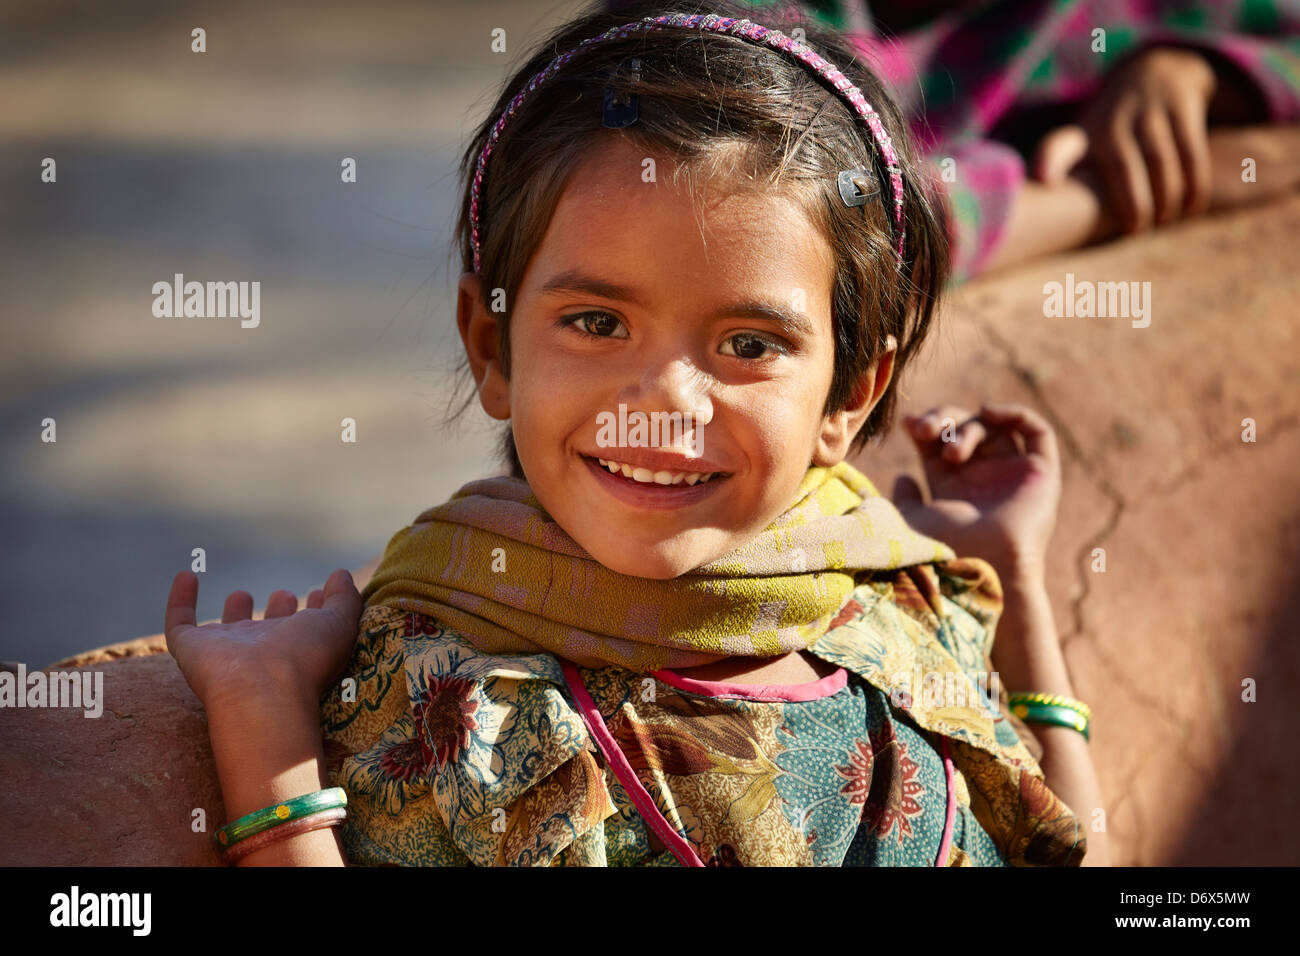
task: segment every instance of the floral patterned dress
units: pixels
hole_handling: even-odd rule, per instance
[[[696,680],[666,669],[643,675],[620,667],[581,668],[548,653],[491,655],[427,616],[382,605],[368,606],[343,688],[326,695],[321,708],[331,784],[346,788],[350,804],[342,838],[349,863],[362,865],[825,866],[1078,865],[1087,846],[1080,820],[1047,788],[1024,727],[1007,711],[1004,688],[994,703],[970,676],[987,667],[992,623],[1000,609],[1000,587],[991,566],[975,558],[901,569],[860,586],[810,652],[839,669],[817,682],[760,687]],[[955,702],[935,681],[900,684],[899,675],[939,673],[968,694]]]

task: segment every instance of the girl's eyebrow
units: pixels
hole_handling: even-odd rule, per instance
[[[624,302],[643,308],[644,302],[633,288],[588,275],[577,269],[571,269],[554,275],[540,287],[539,294],[582,294]],[[814,336],[813,322],[803,313],[793,309],[762,302],[742,302],[718,308],[704,318],[706,322],[725,317],[739,317],[771,321],[790,334]]]
[[[622,301],[638,306],[644,305],[632,287],[623,286],[586,274],[578,269],[569,269],[552,277],[540,287],[539,294],[586,294],[598,297]]]

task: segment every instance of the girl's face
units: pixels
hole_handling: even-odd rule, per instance
[[[505,381],[497,358],[497,314],[473,273],[461,277],[457,318],[485,410],[496,419],[512,419],[515,442],[529,484],[550,516],[595,559],[617,573],[671,579],[743,545],[789,507],[808,466],[837,464],[889,383],[894,352],[886,352],[868,371],[846,410],[822,416],[834,369],[831,306],[833,258],[830,246],[792,202],[779,195],[732,191],[712,182],[694,205],[685,186],[673,187],[665,160],[658,157],[658,182],[643,182],[643,153],[618,136],[572,173],[537,252],[528,264],[511,311],[511,379]],[[706,482],[638,483],[657,472],[664,481],[685,473],[721,472]],[[600,465],[599,459],[649,467],[628,477]]]

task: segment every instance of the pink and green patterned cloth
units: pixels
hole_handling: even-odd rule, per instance
[[[926,13],[924,24],[891,30],[886,7],[859,0],[745,0],[754,21],[779,29],[801,23],[840,30],[898,94],[909,115],[912,134],[920,150],[936,164],[946,158],[956,160],[956,181],[945,184],[950,198],[954,282],[966,281],[984,270],[1001,242],[1015,195],[1026,179],[1027,133],[1069,121],[1121,61],[1150,46],[1173,45],[1195,48],[1222,65],[1232,65],[1252,82],[1266,106],[1270,123],[1300,121],[1300,0],[910,0],[887,5],[904,10],[911,21]],[[1094,30],[1105,30],[1105,52],[1093,52]],[[606,9],[613,11],[630,6],[626,0],[605,0]]]

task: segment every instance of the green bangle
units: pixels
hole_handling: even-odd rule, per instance
[[[1037,701],[1020,701],[1015,703],[1009,703],[1011,712],[1027,723],[1033,723],[1063,726],[1079,731],[1090,741],[1090,719],[1072,708],[1063,705],[1047,704]]]
[[[215,842],[223,848],[227,848],[253,835],[290,820],[298,819],[325,810],[346,806],[347,798],[342,787],[321,790],[255,811],[224,826],[214,836]]]
[[[1068,708],[1074,710],[1087,719],[1091,719],[1091,710],[1084,702],[1063,695],[1049,694],[1038,692],[1017,692],[1008,695],[1008,705],[1023,703],[1038,703]]]

